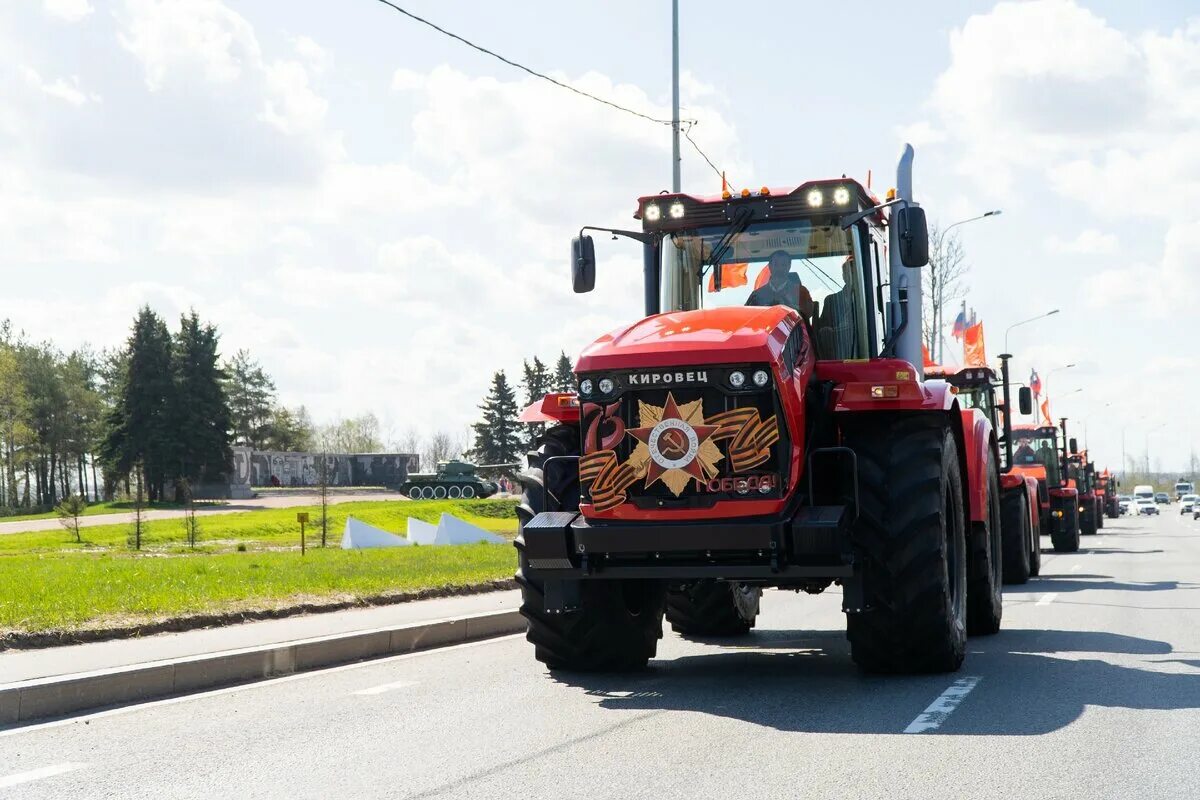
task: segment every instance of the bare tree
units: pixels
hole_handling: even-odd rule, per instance
[[[965,253],[957,233],[948,233],[935,223],[929,230],[929,264],[922,270],[924,339],[931,356],[940,363],[944,360],[942,342],[942,331],[945,325],[945,311],[964,297],[966,288],[965,277],[969,269],[965,257]]]
[[[199,534],[199,522],[197,517],[193,491],[189,481],[185,478],[181,478],[179,482],[179,488],[184,504],[184,521],[186,538],[190,548],[195,549]]]
[[[462,452],[465,447],[465,442],[461,439],[446,431],[438,431],[431,434],[426,442],[422,456],[427,470],[433,470],[439,462],[444,461],[461,456]]]
[[[327,453],[322,452],[318,457],[319,461],[317,470],[318,492],[320,507],[321,546],[323,549],[327,545],[328,523],[329,494],[330,478],[329,461]]]
[[[420,454],[424,451],[424,440],[418,429],[410,426],[403,431],[403,432],[393,444],[399,453]]]

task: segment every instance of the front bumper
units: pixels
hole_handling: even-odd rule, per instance
[[[851,539],[851,510],[844,506],[803,507],[792,517],[661,523],[606,523],[593,525],[576,512],[541,512],[525,525],[520,536],[528,568],[541,579],[644,578],[687,580],[706,578],[779,584],[825,579],[845,579],[854,576],[857,562]]]

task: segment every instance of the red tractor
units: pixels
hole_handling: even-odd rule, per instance
[[[1104,515],[1110,518],[1116,518],[1120,516],[1119,499],[1118,495],[1119,487],[1119,479],[1106,468],[1102,473],[1097,474],[1097,493],[1101,498],[1103,506]]]
[[[897,188],[882,203],[858,182],[844,178],[710,197],[665,193],[640,197],[635,214],[640,231],[585,227],[572,245],[574,291],[591,291],[597,273],[591,229],[642,243],[645,318],[609,332],[584,349],[575,366],[578,395],[551,395],[522,414],[523,421],[552,422],[529,459],[519,517],[519,583],[535,657],[553,669],[617,670],[642,668],[655,654],[664,615],[675,630],[692,635],[738,635],[753,628],[764,586],[816,593],[840,584],[852,658],[866,671],[901,673],[958,670],[964,658],[967,633],[994,634],[1002,621],[1000,464],[997,437],[984,413],[966,413],[947,383],[922,377],[920,272],[929,257],[925,212],[912,201],[910,146],[899,162]]]
[[[1040,572],[1040,506],[1037,479],[1014,469],[1011,420],[1012,415],[1006,412],[1011,402],[1008,371],[1009,354],[1000,355],[1002,365],[1000,379],[990,367],[929,367],[926,371],[927,378],[940,373],[956,392],[964,416],[978,410],[988,418],[993,430],[1001,431],[1001,522],[1004,583],[1023,584]],[[1022,387],[1020,394],[1020,412],[1027,415],[1033,408],[1028,388]],[[1002,399],[997,399],[997,382],[1002,390]]]
[[[1082,535],[1094,535],[1103,525],[1103,501],[1096,491],[1096,475],[1093,463],[1089,461],[1087,451],[1078,450],[1076,439],[1070,438],[1064,453],[1064,461],[1067,466],[1068,485],[1077,489],[1079,502],[1080,530]],[[1061,425],[1065,440],[1067,418],[1061,418]]]
[[[1080,519],[1077,489],[1069,485],[1064,469],[1066,444],[1060,453],[1057,441],[1059,430],[1055,425],[1022,424],[1013,426],[1012,433],[1014,450],[1013,459],[1014,471],[1035,478],[1038,483],[1041,524],[1041,531],[1050,535],[1055,552],[1075,552],[1079,550]]]

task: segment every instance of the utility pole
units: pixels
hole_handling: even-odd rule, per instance
[[[681,192],[680,120],[679,73],[679,0],[672,0],[672,133],[673,145],[672,150],[673,156],[672,167],[673,171],[672,190],[675,194]]]

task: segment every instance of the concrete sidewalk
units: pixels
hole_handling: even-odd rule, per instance
[[[520,591],[510,590],[480,594],[416,601],[392,605],[300,616],[177,633],[160,634],[138,639],[126,639],[32,650],[13,650],[0,652],[0,684],[4,684],[196,656],[357,632],[492,612],[516,610],[520,602]]]

